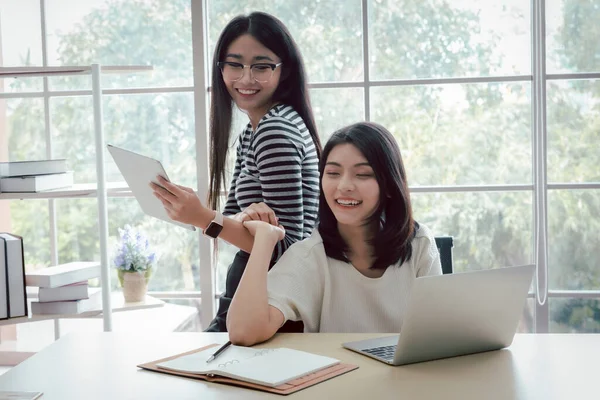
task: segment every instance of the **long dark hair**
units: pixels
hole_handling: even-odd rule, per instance
[[[217,63],[223,60],[231,43],[239,37],[245,34],[249,34],[279,57],[282,63],[281,78],[279,84],[272,97],[273,102],[286,104],[292,107],[302,118],[313,139],[319,158],[321,154],[321,146],[316,127],[309,98],[306,75],[302,57],[295,42],[284,24],[276,18],[268,14],[260,12],[254,12],[246,16],[238,16],[229,22],[222,32],[217,42],[213,58],[212,87],[210,117],[210,176],[208,204],[214,209],[218,209],[220,195],[225,179],[225,166],[229,143],[231,126],[233,101],[221,76]]]
[[[332,149],[339,145],[348,143],[354,145],[364,156],[373,170],[379,186],[380,196],[378,207],[370,217],[367,225],[377,223],[380,228],[370,242],[374,249],[375,261],[371,269],[383,269],[398,262],[402,263],[409,260],[412,254],[411,242],[419,225],[413,219],[410,197],[405,170],[398,145],[391,133],[381,125],[368,122],[361,122],[343,128],[335,132],[325,145],[320,163],[320,176],[322,180],[326,161]],[[321,187],[319,211],[319,231],[323,239],[326,254],[335,259],[348,262],[346,255],[348,246],[339,233],[337,221],[325,198],[324,193]]]

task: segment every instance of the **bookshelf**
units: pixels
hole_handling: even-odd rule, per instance
[[[100,316],[103,312],[102,308],[96,309],[77,314],[43,314],[35,315],[31,314],[26,317],[20,317],[3,320],[0,320],[0,326],[19,323],[36,322],[46,320],[50,320],[74,318],[91,318]],[[162,307],[165,303],[161,300],[147,295],[143,301],[132,303],[125,303],[122,292],[111,293],[111,300],[112,307],[111,312],[117,312]],[[29,304],[32,299],[28,299]]]
[[[40,192],[22,193],[0,193],[0,200],[11,200],[40,199],[78,198],[96,197],[97,195],[98,188],[96,184],[76,184],[71,187]],[[131,197],[133,194],[125,182],[112,182],[106,184],[107,195],[114,197]]]
[[[88,66],[67,66],[45,67],[0,67],[0,78],[38,77],[68,75],[87,75],[92,74],[94,65],[98,65],[100,69],[100,73],[128,73],[146,71],[150,71],[154,68],[150,66],[99,66],[99,64],[95,64]]]
[[[36,193],[0,193],[0,200],[23,199],[48,199],[90,197],[96,197],[98,204],[98,217],[102,290],[102,309],[96,313],[102,314],[104,331],[112,331],[113,296],[110,291],[110,274],[108,254],[108,233],[107,194],[127,196],[130,192],[126,184],[122,183],[112,184],[107,184],[105,176],[105,144],[102,117],[102,98],[101,75],[106,74],[114,74],[151,71],[154,67],[145,65],[117,66],[102,66],[98,64],[92,64],[87,66],[25,67],[0,67],[0,79],[7,78],[32,77],[44,77],[64,75],[90,75],[92,83],[92,93],[96,164],[96,184],[82,185],[75,185],[70,188]],[[44,319],[68,318],[65,314],[60,316],[34,316],[10,319],[1,322],[0,326]],[[76,314],[70,317],[85,317],[85,314]],[[147,300],[149,305],[151,303],[155,300]],[[130,306],[121,308],[130,310]]]

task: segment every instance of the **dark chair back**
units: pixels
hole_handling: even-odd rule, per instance
[[[453,237],[447,236],[442,237],[435,237],[436,244],[438,248],[440,255],[441,265],[443,274],[449,274],[453,273],[453,264],[452,255],[453,241]]]

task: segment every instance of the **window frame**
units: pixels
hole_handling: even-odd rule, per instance
[[[589,79],[600,79],[600,73],[580,73],[546,74],[546,29],[545,22],[546,0],[531,0],[531,74],[502,76],[420,79],[370,80],[369,51],[369,0],[361,0],[362,24],[363,80],[350,82],[310,82],[309,89],[328,89],[359,88],[363,91],[364,121],[371,120],[371,87],[480,83],[521,82],[531,82],[532,132],[532,156],[531,163],[533,175],[531,184],[427,186],[410,187],[412,193],[456,193],[526,191],[531,193],[533,208],[533,262],[536,266],[536,276],[534,280],[534,292],[528,296],[535,299],[535,317],[534,332],[545,333],[550,329],[548,302],[549,298],[600,299],[600,290],[548,290],[548,221],[547,198],[550,190],[600,190],[600,182],[582,183],[549,183],[547,176],[547,158],[546,91],[548,83],[554,81]],[[208,75],[211,58],[208,52],[208,0],[190,0],[193,56],[193,86],[160,88],[105,89],[102,94],[148,94],[193,92],[197,162],[196,166],[198,194],[202,199],[207,197],[209,176],[208,153],[209,140],[208,133],[210,81]],[[220,293],[216,293],[216,272],[214,267],[213,248],[211,241],[198,233],[200,276],[200,292],[149,292],[160,299],[177,298],[200,299],[202,325],[207,327],[213,316]],[[92,96],[91,90],[73,90],[65,91],[49,90],[48,78],[44,76],[42,92],[0,93],[0,99],[40,98],[44,101],[46,153],[47,157],[52,157],[52,144],[49,103],[51,98],[63,96]],[[56,210],[53,199],[48,199],[49,213],[51,259],[54,264],[58,263]],[[46,0],[40,0],[43,66],[47,66]]]

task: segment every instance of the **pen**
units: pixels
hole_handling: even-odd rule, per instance
[[[207,359],[206,363],[210,363],[212,361],[217,357],[232,344],[231,341],[229,341],[222,346],[213,354]]]

